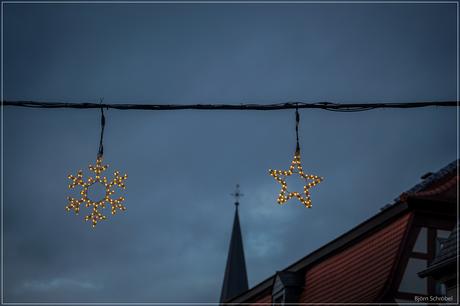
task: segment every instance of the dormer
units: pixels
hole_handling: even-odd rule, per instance
[[[304,278],[302,274],[296,272],[286,271],[278,271],[274,280],[273,288],[272,293],[272,306],[282,306],[288,303],[297,303],[301,292],[303,287]]]

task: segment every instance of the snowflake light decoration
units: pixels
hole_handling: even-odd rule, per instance
[[[79,170],[76,176],[70,174],[68,177],[72,182],[68,185],[69,189],[73,189],[77,186],[82,186],[81,197],[78,199],[72,197],[68,197],[68,205],[65,207],[67,211],[73,210],[78,215],[81,205],[83,204],[87,207],[92,207],[92,212],[88,215],[84,217],[85,221],[91,220],[93,228],[95,227],[98,222],[107,218],[107,217],[100,212],[100,208],[105,208],[107,202],[111,207],[111,212],[114,216],[118,209],[125,212],[126,208],[122,203],[125,199],[125,198],[121,196],[115,200],[110,197],[115,193],[113,189],[114,186],[124,189],[126,188],[124,182],[127,178],[127,174],[121,176],[119,171],[115,171],[112,180],[108,181],[107,177],[101,175],[108,167],[108,165],[102,165],[103,158],[102,155],[98,155],[95,166],[89,165],[89,170],[95,173],[95,177],[90,177],[85,181],[83,178],[83,171]],[[94,201],[88,198],[88,188],[97,183],[99,183],[103,185],[105,189],[105,195],[100,201]]]
[[[304,173],[301,163],[300,154],[300,150],[296,150],[294,157],[288,170],[269,170],[270,175],[274,177],[276,181],[281,184],[281,190],[278,196],[277,200],[278,204],[283,204],[291,198],[296,197],[305,207],[310,208],[312,207],[309,189],[320,183],[324,179],[318,176]],[[305,179],[308,183],[304,186],[303,190],[304,196],[303,196],[298,192],[288,192],[287,184],[284,178],[280,176],[290,176],[294,173],[298,173],[301,178]],[[309,183],[308,180],[312,180]]]

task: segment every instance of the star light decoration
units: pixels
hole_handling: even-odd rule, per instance
[[[304,173],[301,163],[300,153],[300,149],[297,147],[294,157],[288,170],[269,170],[270,175],[274,177],[276,181],[281,184],[281,189],[277,201],[279,205],[283,204],[289,200],[294,197],[298,199],[306,208],[311,208],[312,202],[310,197],[310,193],[309,189],[320,183],[324,179],[318,176]],[[298,173],[301,178],[305,179],[307,183],[303,189],[303,195],[299,192],[289,192],[288,189],[287,184],[284,177],[290,176],[295,173]]]
[[[114,186],[124,189],[126,188],[124,182],[127,178],[127,174],[121,176],[119,171],[115,171],[113,179],[109,182],[106,176],[101,176],[101,173],[108,169],[108,165],[102,165],[103,158],[102,155],[98,155],[95,166],[89,165],[89,170],[95,173],[95,177],[89,177],[85,182],[83,178],[83,171],[79,170],[76,176],[70,174],[68,177],[72,182],[68,185],[69,189],[74,189],[77,185],[82,187],[80,199],[68,197],[69,204],[64,208],[68,211],[73,210],[77,216],[81,205],[85,203],[85,207],[92,207],[92,212],[88,215],[84,217],[85,221],[92,220],[92,227],[94,228],[98,222],[107,218],[107,217],[100,212],[99,208],[105,208],[107,202],[111,207],[111,212],[113,216],[118,210],[125,211],[126,207],[121,203],[126,199],[121,196],[115,200],[110,197],[115,193],[113,189]],[[98,201],[94,201],[88,198],[88,188],[97,183],[99,183],[103,185],[105,189],[105,197]]]

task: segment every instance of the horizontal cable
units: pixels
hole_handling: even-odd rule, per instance
[[[319,109],[331,111],[352,112],[364,111],[381,108],[406,109],[436,106],[447,107],[453,107],[458,106],[458,102],[454,101],[407,102],[397,103],[345,103],[319,102],[314,103],[296,102],[291,102],[271,104],[123,104],[125,103],[118,104],[96,103],[85,102],[77,103],[55,102],[19,101],[4,101],[3,106],[10,106],[34,108],[70,108],[79,109],[102,108],[124,110],[261,110],[266,111],[273,110],[294,109],[298,108]]]

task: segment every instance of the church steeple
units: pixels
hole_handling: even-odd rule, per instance
[[[248,290],[248,284],[243,245],[241,232],[238,211],[239,199],[242,195],[239,190],[239,185],[237,185],[235,193],[231,194],[235,197],[235,212],[232,232],[229,249],[224,277],[220,300],[221,304],[243,292]]]

